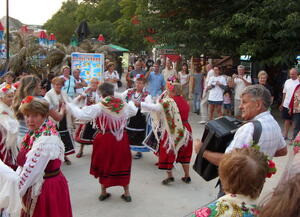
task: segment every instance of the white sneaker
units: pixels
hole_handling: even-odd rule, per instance
[[[208,122],[206,121],[201,121],[197,123],[201,124],[206,124]]]

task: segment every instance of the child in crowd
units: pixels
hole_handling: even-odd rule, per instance
[[[223,109],[223,115],[231,116],[232,112],[231,96],[231,92],[228,90],[227,89],[224,93]]]

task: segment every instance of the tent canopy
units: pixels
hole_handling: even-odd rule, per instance
[[[112,44],[107,44],[109,45],[105,45],[100,48],[105,49],[111,52],[129,52],[129,50],[120,46]]]

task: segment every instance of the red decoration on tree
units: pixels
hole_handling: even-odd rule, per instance
[[[181,58],[181,56],[173,54],[167,54],[169,55],[164,55],[172,61],[172,62],[176,62],[180,60]]]
[[[48,38],[46,33],[44,32],[46,31],[40,31],[39,36],[39,38],[43,39],[47,39]]]
[[[97,40],[101,42],[104,42],[105,40],[104,36],[101,34],[100,33]]]
[[[135,25],[140,23],[140,22],[137,16],[133,16],[131,20],[131,23]]]
[[[1,22],[0,23],[0,31],[4,31],[4,28]]]
[[[49,37],[49,40],[52,41],[56,41],[56,38],[54,34],[52,32]]]
[[[145,38],[148,42],[153,43],[157,42],[156,41],[152,36],[145,36]]]

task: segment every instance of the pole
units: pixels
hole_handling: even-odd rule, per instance
[[[9,0],[6,0],[6,56],[8,62],[9,60]]]

